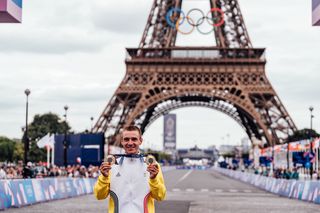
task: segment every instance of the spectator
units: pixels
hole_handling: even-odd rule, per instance
[[[290,179],[291,177],[291,171],[286,169],[284,171],[284,176],[283,174],[284,178],[285,179]]]
[[[299,180],[299,173],[297,172],[297,168],[294,168],[293,171],[292,175],[292,179]]]
[[[31,168],[32,164],[31,162],[28,162],[26,166],[24,167],[23,172],[23,178],[33,178],[33,172]]]
[[[84,165],[70,165],[66,168],[62,166],[63,167],[51,166],[49,169],[42,164],[33,164],[29,161],[24,168],[22,162],[17,164],[16,164],[4,164],[0,166],[0,179],[9,179],[30,178],[34,178],[57,177],[66,177],[89,178],[97,178],[99,175],[99,167],[90,165],[87,169]]]
[[[4,169],[4,168],[3,164],[0,168],[0,179],[6,179],[6,173]]]
[[[313,171],[312,178],[312,180],[317,180],[318,175],[317,171]]]

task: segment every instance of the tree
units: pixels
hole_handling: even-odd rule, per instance
[[[320,137],[319,132],[318,134],[315,130],[311,129],[305,128],[304,129],[295,131],[293,134],[294,135],[289,136],[287,139],[288,142],[292,142],[301,140],[313,138]]]
[[[23,160],[24,154],[24,144],[20,142],[16,142],[14,148],[13,156],[13,160],[16,162],[20,160]]]
[[[149,148],[145,151],[143,152],[149,154],[150,154],[154,156],[157,160],[157,161],[161,162],[163,161],[167,161],[167,162],[172,160],[172,159],[171,155],[167,154],[164,152],[152,150]]]
[[[0,161],[6,161],[13,162],[13,156],[15,144],[15,141],[8,139],[10,138],[4,137],[0,137]]]
[[[38,148],[37,144],[36,142],[47,134],[49,133],[54,134],[63,134],[66,130],[70,133],[71,128],[68,123],[64,121],[56,114],[50,112],[42,115],[39,114],[35,115],[33,120],[31,124],[28,125],[28,135],[30,143],[29,156],[29,160],[33,162],[44,161],[46,160],[46,150],[43,148]],[[25,134],[24,132],[23,138],[25,138]]]

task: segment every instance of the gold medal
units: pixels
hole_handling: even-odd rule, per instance
[[[109,155],[105,158],[104,162],[106,162],[110,164],[111,165],[115,164],[115,157],[113,155]]]
[[[148,155],[145,160],[145,163],[148,165],[155,164],[156,162],[156,160],[154,156],[150,155]]]

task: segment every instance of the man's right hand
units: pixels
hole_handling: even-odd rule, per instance
[[[100,171],[103,176],[108,177],[110,169],[111,169],[111,164],[107,162],[103,162],[100,167]]]

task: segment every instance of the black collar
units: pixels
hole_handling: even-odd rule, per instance
[[[147,156],[143,154],[114,154],[113,156],[117,158],[121,157],[136,158],[141,158]]]

